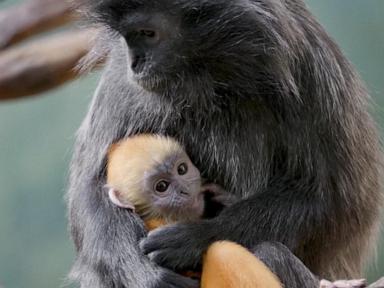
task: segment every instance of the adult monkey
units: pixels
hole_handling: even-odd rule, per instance
[[[142,223],[138,217],[111,205],[102,190],[105,183],[105,155],[111,143],[127,136],[139,133],[159,133],[174,137],[184,144],[188,154],[205,177],[244,199],[226,210],[217,218],[199,223],[178,224],[152,233],[141,245],[142,250],[161,266],[184,270],[194,268],[201,263],[202,254],[213,241],[224,239],[234,241],[263,255],[270,253],[265,259],[287,287],[314,287],[312,280],[293,279],[301,269],[298,265],[287,265],[283,272],[281,263],[294,258],[286,248],[261,241],[280,241],[297,255],[315,274],[328,279],[359,277],[365,257],[375,235],[381,201],[378,170],[380,156],[377,132],[368,111],[368,95],[352,67],[300,0],[93,0],[84,4],[99,21],[111,29],[107,43],[113,47],[107,67],[87,116],[79,131],[71,172],[69,196],[70,224],[78,255],[73,275],[86,287],[193,287],[194,283],[154,264],[142,255],[138,243],[145,235]]]

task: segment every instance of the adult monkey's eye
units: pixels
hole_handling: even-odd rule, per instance
[[[155,190],[158,192],[163,193],[167,190],[169,186],[169,182],[165,180],[162,180],[158,181],[155,185]]]
[[[188,171],[188,167],[186,163],[182,163],[178,166],[177,171],[179,175],[185,175]]]
[[[143,29],[139,31],[139,34],[142,36],[150,38],[154,38],[156,36],[156,32],[152,30],[144,29]]]

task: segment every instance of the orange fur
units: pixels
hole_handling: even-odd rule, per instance
[[[264,264],[245,248],[237,244],[230,242],[224,241],[222,242],[217,242],[211,245],[206,254],[204,260],[202,277],[201,282],[201,288],[282,288],[282,285],[276,276]]]
[[[148,231],[150,231],[160,227],[166,225],[166,221],[163,219],[147,219],[149,220],[145,221],[145,225]]]
[[[176,141],[171,138],[159,135],[141,134],[123,140],[111,146],[108,153],[107,178],[107,183],[109,187],[117,191],[119,196],[123,202],[129,202],[135,207],[138,214],[143,217],[155,218],[159,216],[155,210],[150,207],[150,200],[146,198],[143,192],[143,180],[146,172],[150,171],[157,165],[164,162],[166,158],[179,153],[185,153],[181,145]]]
[[[124,194],[130,194],[135,193],[141,188],[137,180],[143,179],[143,172],[151,170],[157,163],[162,163],[167,156],[174,154],[177,152],[183,152],[183,148],[174,140],[170,138],[162,136],[145,134],[134,136],[112,145],[108,154],[107,183],[120,192]],[[135,189],[135,191],[128,191],[130,187]]]

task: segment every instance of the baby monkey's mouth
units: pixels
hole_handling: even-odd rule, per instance
[[[202,196],[201,198],[185,199],[176,199],[170,203],[163,207],[159,207],[163,215],[170,220],[177,221],[189,221],[201,219],[203,215],[204,211],[204,199]]]

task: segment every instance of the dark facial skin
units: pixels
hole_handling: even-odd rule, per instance
[[[96,15],[95,20],[113,32],[102,36],[108,40],[102,43],[111,48],[110,58],[89,112],[79,131],[72,166],[68,199],[71,230],[77,250],[77,260],[72,276],[86,288],[127,287],[198,287],[195,283],[166,269],[188,270],[200,267],[204,253],[214,240],[231,240],[251,249],[258,247],[271,259],[270,267],[277,266],[276,273],[287,287],[317,287],[311,282],[297,282],[295,277],[305,270],[301,265],[281,267],[281,263],[294,263],[291,251],[315,274],[331,280],[359,277],[377,227],[382,200],[379,172],[381,156],[376,128],[368,109],[369,97],[355,71],[339,49],[300,0],[145,0],[86,0],[86,13]],[[103,192],[105,181],[105,154],[112,143],[137,133],[156,133],[173,137],[183,145],[204,179],[216,183],[241,200],[226,209],[217,217],[193,223],[179,223],[156,230],[147,235],[138,215],[112,205]],[[280,242],[288,249],[274,249],[273,245],[259,246],[263,242]]]

